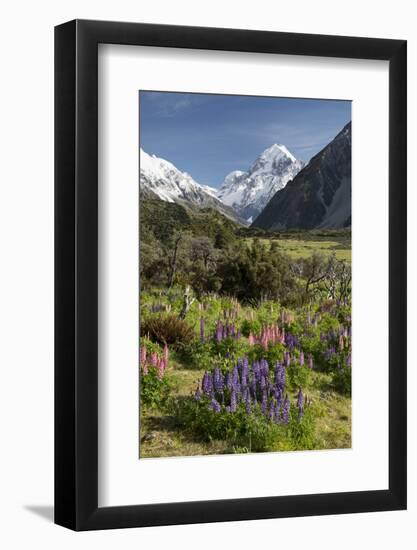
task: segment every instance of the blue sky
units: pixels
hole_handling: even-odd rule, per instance
[[[344,101],[239,96],[140,91],[139,95],[140,117],[140,145],[148,153],[167,159],[183,171],[187,172],[199,183],[219,187],[227,174],[233,170],[247,170],[262,152],[274,143],[283,144],[300,160],[307,161],[329,143],[351,118],[351,101]]]

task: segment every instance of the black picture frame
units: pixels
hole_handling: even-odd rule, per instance
[[[256,519],[379,511],[406,509],[406,136],[406,40],[396,40],[210,28],[205,28],[97,21],[75,20],[55,27],[55,523],[76,530],[86,530]],[[98,287],[98,43],[196,49],[380,60],[389,61],[389,341],[396,344],[389,346],[389,489],[328,494],[316,494],[110,507],[98,507]]]

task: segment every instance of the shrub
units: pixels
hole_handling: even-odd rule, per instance
[[[181,360],[191,368],[208,370],[212,368],[220,361],[220,358],[213,356],[212,349],[212,342],[203,342],[200,340],[194,340],[183,346],[180,352]]]
[[[347,366],[342,366],[338,368],[333,372],[333,380],[332,380],[334,388],[340,393],[344,395],[351,396],[351,368]]]
[[[248,337],[250,333],[255,334],[255,333],[259,333],[261,330],[262,326],[259,320],[245,320],[242,322],[241,329],[241,333],[246,337]]]
[[[303,388],[307,386],[309,382],[311,375],[311,370],[307,366],[303,366],[291,364],[290,366],[286,368],[286,372],[290,386],[294,389],[299,388]]]
[[[192,327],[190,327],[187,323],[176,316],[171,314],[169,315],[158,315],[150,316],[141,323],[140,331],[142,336],[148,336],[149,339],[162,345],[168,345],[175,349],[178,349],[192,341],[195,335]]]
[[[141,373],[140,384],[140,394],[141,406],[153,408],[160,408],[165,406],[170,390],[171,386],[166,376],[160,377],[157,368],[153,367],[149,367],[147,374]]]
[[[220,355],[228,359],[237,360],[238,357],[243,357],[250,348],[248,344],[243,340],[239,340],[229,337],[228,337],[219,342],[213,340],[211,344],[211,351],[213,355]]]

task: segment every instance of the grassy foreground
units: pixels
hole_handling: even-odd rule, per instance
[[[242,453],[242,449],[235,447],[226,441],[206,441],[191,431],[185,431],[178,426],[174,416],[154,409],[155,410],[144,410],[141,416],[140,447],[140,458],[179,456],[189,456]],[[324,373],[314,373],[311,384],[308,389],[309,394],[314,402],[319,405],[319,414],[316,426],[317,449],[339,449],[351,447],[351,399],[334,391],[330,384],[331,376]],[[204,369],[200,370],[189,369],[179,361],[175,360],[167,374],[173,382],[173,396],[183,397],[191,395],[204,374]]]

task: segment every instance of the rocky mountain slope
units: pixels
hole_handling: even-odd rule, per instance
[[[271,230],[302,229],[309,229],[318,228],[327,229],[347,227],[351,225],[351,122],[349,122],[335,138],[311,160],[285,188],[276,192],[264,209],[252,224],[255,227]]]

